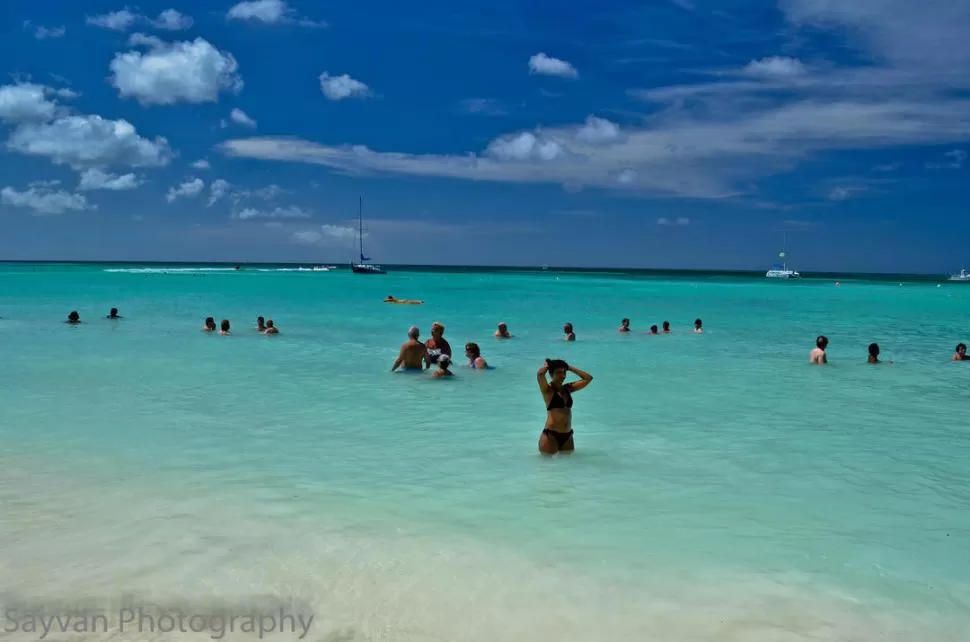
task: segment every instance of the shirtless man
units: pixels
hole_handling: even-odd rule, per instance
[[[823,335],[818,337],[817,336],[816,348],[811,351],[810,356],[810,364],[821,365],[827,363],[827,358],[826,351],[828,343],[828,339]]]
[[[427,347],[419,340],[420,332],[419,327],[413,326],[408,331],[408,340],[401,347],[400,352],[391,369],[392,372],[403,366],[404,370],[413,371],[422,371],[427,361]]]

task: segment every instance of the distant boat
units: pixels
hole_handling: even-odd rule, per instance
[[[362,242],[363,236],[362,209],[362,196],[359,200],[359,242],[360,262],[356,264],[351,265],[352,272],[356,274],[386,274],[386,272],[380,265],[366,263],[371,260],[364,255]]]
[[[966,269],[962,269],[959,273],[951,275],[948,280],[956,282],[970,282],[970,273],[968,273]]]
[[[786,259],[786,250],[784,249],[787,244],[787,239],[785,236],[785,241],[783,244],[783,249],[779,252],[778,257],[782,259],[782,263],[773,265],[766,273],[766,278],[779,279],[796,279],[801,278],[800,274],[794,270],[788,269]]]
[[[310,269],[313,271],[329,272],[337,269],[336,266],[315,266]]]

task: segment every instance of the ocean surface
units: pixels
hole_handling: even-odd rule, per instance
[[[191,613],[252,611],[280,604],[315,617],[306,640],[428,642],[716,641],[721,642],[953,642],[970,631],[970,365],[950,361],[956,343],[970,341],[970,284],[820,279],[789,283],[727,277],[676,278],[560,272],[391,272],[386,277],[262,268],[0,264],[0,599],[6,610],[0,639],[39,639],[10,614],[147,603]],[[565,359],[596,378],[575,400],[576,453],[543,458],[535,446],[546,414],[534,377],[546,357]],[[459,360],[453,380],[388,372],[409,325],[428,330],[440,320]],[[46,639],[211,639],[210,633],[51,633]],[[494,369],[474,372],[461,364],[462,345],[474,340]],[[829,366],[811,367],[807,354],[820,333],[830,337]],[[233,321],[232,337],[200,333],[205,316]],[[257,314],[276,320],[282,334],[268,338],[253,330]],[[875,340],[889,364],[867,366],[866,346]],[[384,305],[387,294],[426,301],[421,307]],[[498,321],[507,321],[515,339],[500,342],[491,336]],[[643,334],[666,319],[674,331],[664,337]],[[575,324],[576,343],[560,340],[565,321]],[[631,317],[633,334],[615,332],[622,317]],[[61,323],[72,309],[82,315],[79,327]],[[689,331],[696,316],[704,320],[705,334]],[[120,308],[120,321],[102,319],[112,306]],[[263,639],[297,639],[279,632]]]

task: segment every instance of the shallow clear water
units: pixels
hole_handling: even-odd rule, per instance
[[[730,279],[668,280],[603,275],[394,273],[384,276],[282,271],[174,271],[93,266],[0,265],[0,570],[7,602],[139,599],[203,610],[217,603],[238,608],[260,599],[296,600],[317,616],[309,639],[346,640],[923,640],[957,640],[970,626],[970,429],[965,419],[970,366],[949,361],[955,343],[967,340],[970,286],[852,282],[776,283]],[[574,408],[577,451],[572,457],[541,458],[535,446],[545,416],[534,373],[546,357],[562,357],[596,376]],[[494,371],[457,369],[453,381],[387,372],[409,324],[427,328],[440,319],[457,354],[466,340],[478,341]],[[831,338],[829,367],[810,367],[806,358],[819,332]],[[199,333],[203,317],[233,320],[233,337]],[[251,329],[259,313],[277,321],[283,334],[265,338]],[[888,365],[866,366],[866,345],[879,340]],[[644,336],[643,330],[668,318],[674,327],[670,336]],[[424,306],[384,306],[385,295],[424,299]],[[516,338],[499,342],[490,335],[502,319]],[[564,320],[576,324],[576,344],[559,340]],[[86,323],[73,328],[59,322],[74,308]],[[632,317],[634,334],[614,331],[622,316]],[[116,322],[99,319],[114,305],[125,318]],[[705,335],[688,331],[697,316],[704,318]]]

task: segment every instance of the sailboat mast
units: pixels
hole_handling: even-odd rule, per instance
[[[362,227],[362,194],[359,198],[359,240],[360,260],[363,261],[363,257],[362,234],[363,234]]]

